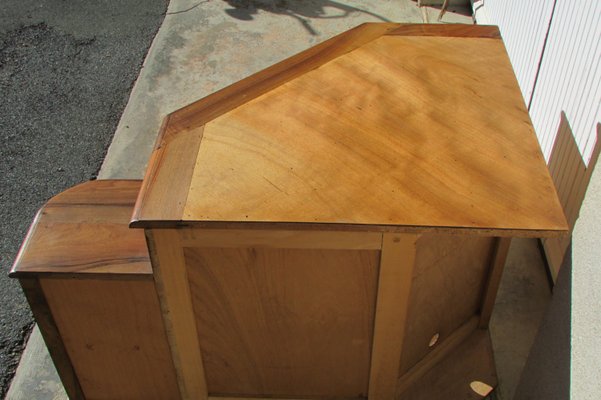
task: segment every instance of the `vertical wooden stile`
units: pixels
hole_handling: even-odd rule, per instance
[[[373,400],[386,400],[393,399],[395,394],[400,364],[403,339],[406,328],[408,305],[416,250],[417,234],[399,234],[385,233],[383,236],[380,266],[372,352],[368,399]]]
[[[154,229],[145,231],[155,276],[155,282],[160,301],[163,318],[176,372],[181,395],[183,400],[208,400],[208,393],[195,320],[183,251],[177,231],[172,229]]]

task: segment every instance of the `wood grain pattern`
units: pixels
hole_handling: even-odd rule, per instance
[[[503,270],[505,265],[511,241],[511,238],[496,238],[494,247],[494,251],[491,259],[492,261],[489,269],[487,281],[483,297],[480,313],[479,327],[484,329],[488,328],[489,323],[502,275]]]
[[[177,133],[182,129],[186,130],[202,126],[211,120],[270,90],[275,88],[344,54],[349,52],[397,27],[399,24],[389,23],[365,23],[345,32],[270,67],[185,107],[170,114],[170,122],[167,128],[169,132]]]
[[[399,24],[400,26],[386,33],[386,35],[415,36],[429,36],[452,37],[490,38],[497,39],[501,39],[499,28],[497,26],[477,25],[455,24]]]
[[[601,123],[597,128],[597,139],[588,166],[584,163],[565,113],[562,112],[560,124],[549,162],[549,167],[551,175],[558,193],[559,199],[567,219],[571,231],[574,227],[589,183],[601,151]],[[571,240],[571,235],[559,238],[547,238],[542,240],[544,250],[552,279],[555,281]]]
[[[165,212],[141,200],[132,226],[161,226],[182,224],[224,228],[227,222],[245,230],[252,224],[277,222],[282,224],[337,225],[339,229],[372,229],[373,225],[384,231],[430,229],[484,230],[495,235],[553,235],[565,231],[567,226],[537,142],[502,41],[489,39],[496,31],[494,27],[442,27],[378,24],[356,29],[289,63],[285,62],[224,92],[200,101],[171,115],[165,129],[176,136],[205,125],[188,194],[170,193],[147,176],[144,192],[165,192]],[[166,157],[152,163],[151,170],[160,171]],[[399,35],[385,35],[397,28]]]
[[[145,231],[152,262],[156,288],[160,300],[161,310],[175,368],[182,400],[206,400],[208,396],[204,367],[199,345],[195,319],[183,251],[177,231],[168,229],[155,229]]]
[[[75,205],[91,205],[114,206],[130,206],[134,203],[140,189],[141,181],[137,180],[130,180],[112,179],[110,180],[93,180],[76,185],[60,193],[53,197],[47,202],[46,207],[71,207]]]
[[[369,385],[369,400],[385,400],[394,398],[399,371],[402,347],[404,342],[408,315],[409,302],[415,258],[416,244],[419,236],[406,234],[384,234],[383,236],[378,283],[377,304],[374,328],[374,332]]]
[[[557,198],[501,41],[455,38],[386,36],[377,39],[265,94],[207,123],[182,219],[187,221],[282,222],[372,225],[427,226],[513,230],[531,230],[539,232],[565,230],[566,225]],[[494,83],[490,81],[490,67],[496,67]]]
[[[466,322],[478,314],[482,302],[482,298],[493,249],[494,239],[487,237],[474,237],[451,235],[422,235],[418,241],[412,278],[408,316],[398,377],[404,374],[449,337]],[[437,345],[430,346],[430,340],[434,335],[438,335]]]
[[[238,248],[251,247],[263,247],[297,249],[322,249],[377,250],[381,249],[382,239],[382,234],[373,232],[344,232],[300,231],[260,230],[219,230],[213,229],[209,230],[193,229],[178,229],[183,247],[221,247],[225,248],[234,247]]]
[[[80,184],[52,198],[38,213],[21,248],[11,271],[13,277],[28,276],[32,274],[43,275],[92,274],[96,277],[129,275],[133,277],[150,276],[152,271],[143,233],[128,229],[128,223],[141,181],[109,180],[98,180]]]
[[[22,277],[19,281],[34,317],[40,329],[41,334],[47,347],[62,383],[67,394],[71,400],[85,400],[86,398],[83,393],[78,377],[74,369],[62,338],[45,296],[42,290],[39,279],[35,277]]]
[[[174,369],[162,321],[158,300],[152,280],[136,281],[120,281],[113,279],[85,279],[41,278],[40,284],[60,332],[62,339],[87,399],[116,399],[163,400],[180,398]]]
[[[131,220],[131,227],[137,227],[137,221],[141,219],[159,220],[164,219],[175,221],[181,218],[191,180],[194,161],[203,136],[203,127],[180,131],[177,135],[170,132],[167,128],[171,117],[167,116],[163,122],[155,149],[152,154]],[[173,203],[173,199],[179,199]]]
[[[209,391],[210,395],[270,397],[364,398],[367,392],[378,267],[378,251],[368,250],[281,249],[267,248],[201,248],[187,247],[184,251]]]
[[[469,337],[450,354],[444,358],[407,389],[395,397],[396,400],[417,400],[450,399],[473,400],[489,398],[485,395],[479,394],[472,389],[472,383],[480,382],[491,388],[497,387],[497,381],[491,342],[488,331],[476,329]]]
[[[185,202],[186,194],[181,192],[189,187],[190,182],[185,182],[196,158],[188,154],[197,150],[202,134],[194,134],[202,131],[203,125],[210,120],[306,72],[316,68],[330,60],[378,37],[387,31],[394,28],[397,24],[380,24],[366,23],[324,42],[210,95],[167,116],[163,122],[155,150],[152,154],[132,222],[132,227],[149,226],[141,221],[180,220],[182,215],[181,208]],[[186,136],[177,138],[178,149],[171,151],[171,140],[175,140],[175,136]],[[180,182],[172,182],[173,177]],[[181,173],[185,177],[177,177]]]

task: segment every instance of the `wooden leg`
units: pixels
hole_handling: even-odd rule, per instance
[[[511,238],[497,238],[491,264],[488,281],[485,290],[480,315],[479,328],[486,329],[488,326],[492,312],[502,275],[511,241]]]
[[[208,393],[198,337],[196,324],[188,282],[185,262],[179,236],[176,230],[170,229],[155,229],[146,231],[155,278],[155,282],[160,301],[163,318],[177,376],[182,399],[189,400],[208,400]]]
[[[36,278],[24,278],[19,281],[24,292],[44,340],[57,370],[69,399],[74,400],[84,400],[85,398],[78,379],[55,322],[38,279]]]
[[[389,400],[394,398],[398,378],[403,340],[406,324],[408,306],[418,235],[410,234],[391,234],[385,233],[383,237],[376,310],[368,398],[372,400]]]

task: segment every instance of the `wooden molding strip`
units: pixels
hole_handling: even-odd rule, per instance
[[[451,37],[465,37],[501,39],[499,28],[497,26],[479,25],[453,24],[402,24],[397,28],[385,34],[387,35],[410,36],[428,36]]]
[[[181,220],[186,201],[174,201],[174,199],[186,199],[193,173],[197,155],[203,135],[203,127],[181,132],[177,135],[167,133],[166,127],[170,117],[166,117],[156,148],[152,154],[144,180],[138,196],[130,224],[130,227],[139,227],[138,221],[149,219],[162,219],[176,221]]]
[[[532,230],[522,229],[504,229],[457,227],[416,226],[404,225],[372,225],[341,223],[315,223],[281,222],[211,221],[154,220],[134,220],[130,223],[130,227],[137,228],[183,228],[231,230],[267,230],[271,229],[286,230],[313,230],[328,231],[373,232],[407,234],[416,234],[431,233],[457,235],[470,235],[483,236],[535,238],[550,237],[565,237],[568,231],[561,227]]]
[[[394,398],[399,372],[402,348],[404,341],[413,271],[415,262],[416,244],[419,235],[407,234],[383,234],[376,309],[368,396],[369,400],[389,400]]]
[[[201,126],[224,113],[285,83],[306,72],[316,68],[329,61],[353,50],[383,35],[388,31],[398,27],[398,24],[390,23],[365,23],[334,37],[246,78],[185,107],[171,114],[167,130],[175,132]]]
[[[290,231],[270,230],[209,230],[187,229],[177,229],[183,247],[232,247],[236,248],[245,247],[261,247],[299,249],[340,249],[367,250],[371,249],[380,250],[382,242],[382,234],[371,232]]]

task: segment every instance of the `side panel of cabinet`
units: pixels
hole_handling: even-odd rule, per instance
[[[187,247],[184,251],[189,282],[209,394],[215,395],[278,396],[282,397],[361,398],[367,395],[377,286],[379,250],[305,249],[247,247],[240,248]]]
[[[142,278],[110,279],[92,279],[40,278],[40,284],[49,307],[86,399],[179,399],[179,393],[169,347],[163,326],[158,300],[151,275]]]
[[[421,237],[417,242],[416,255],[409,301],[408,319],[403,346],[400,372],[399,376],[402,376],[471,319],[479,313],[494,250],[495,239],[484,237],[428,234]]]

